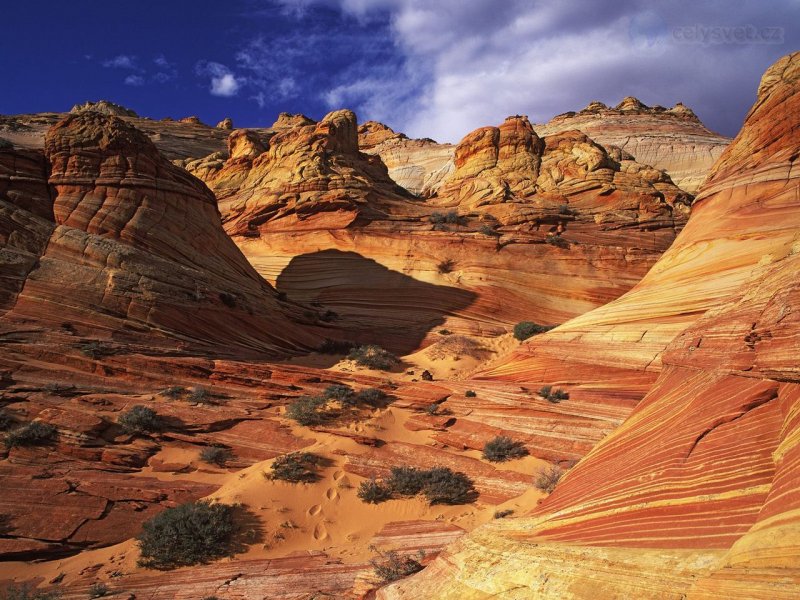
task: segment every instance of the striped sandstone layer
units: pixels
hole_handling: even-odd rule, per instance
[[[718,161],[698,197],[690,221],[671,248],[638,286],[619,300],[576,319],[528,344],[526,351],[486,374],[490,380],[536,380],[542,363],[552,366],[551,377],[577,378],[574,365],[600,372],[611,367],[654,373],[656,381],[625,423],[597,445],[562,481],[551,496],[527,517],[502,521],[479,529],[455,544],[421,574],[381,591],[379,598],[592,598],[596,597],[790,599],[800,595],[800,482],[797,477],[800,452],[800,372],[796,360],[800,346],[800,319],[794,310],[800,298],[800,179],[795,167],[800,145],[800,52],[782,58],[765,73],[754,105],[740,133]]]

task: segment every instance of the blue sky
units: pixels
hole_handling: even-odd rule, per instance
[[[711,128],[733,136],[754,99],[760,73],[779,57],[800,47],[800,0],[647,1],[643,0],[364,0],[139,0],[132,2],[86,0],[5,2],[0,17],[0,76],[5,84],[0,99],[0,113],[63,111],[84,100],[109,99],[153,118],[195,115],[212,124],[229,115],[237,126],[269,126],[280,111],[301,112],[318,119],[331,109],[346,107],[356,110],[361,120],[376,119],[415,136],[455,142],[475,127],[497,123],[509,114],[527,114],[537,123],[563,111],[580,109],[594,98],[613,105],[626,95],[669,106],[680,100],[693,108]]]

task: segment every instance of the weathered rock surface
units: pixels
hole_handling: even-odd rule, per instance
[[[691,109],[680,103],[669,109],[658,106],[648,107],[635,98],[627,97],[612,109],[600,102],[593,102],[581,111],[564,113],[555,117],[547,123],[534,126],[541,136],[551,135],[571,130],[580,130],[598,143],[608,148],[615,146],[632,155],[637,162],[649,165],[666,172],[675,184],[690,193],[695,194],[712,166],[729,143],[730,139],[708,130],[697,117]]]
[[[758,99],[738,136],[720,157],[699,194],[690,221],[671,248],[637,287],[620,299],[534,339],[525,352],[485,374],[490,379],[540,380],[543,363],[550,378],[581,381],[580,364],[589,378],[609,368],[657,373],[657,379],[628,419],[567,474],[553,494],[526,518],[499,521],[462,539],[423,573],[381,591],[380,598],[594,598],[600,596],[651,598],[795,598],[800,592],[800,544],[797,517],[797,416],[800,397],[800,375],[795,361],[800,345],[795,307],[798,294],[800,220],[799,179],[793,167],[800,144],[797,122],[800,106],[800,52],[779,60],[763,77]]]

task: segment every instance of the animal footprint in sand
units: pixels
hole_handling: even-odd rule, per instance
[[[323,540],[327,538],[328,534],[326,529],[323,523],[316,524],[314,531],[313,536],[315,540]]]
[[[329,500],[334,500],[338,498],[339,496],[338,492],[333,488],[331,488],[326,491],[326,498]]]
[[[322,506],[318,504],[309,508],[308,513],[311,516],[315,516],[319,514],[320,514]]]
[[[336,470],[333,475],[333,479],[336,481],[342,480],[341,479],[345,476],[345,472],[341,470]]]

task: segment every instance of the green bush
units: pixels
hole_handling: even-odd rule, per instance
[[[144,433],[155,432],[161,429],[162,423],[161,419],[153,409],[142,405],[136,405],[120,415],[117,421],[120,426],[128,433],[134,433],[139,434]]]
[[[184,395],[187,391],[184,387],[180,386],[172,386],[161,391],[160,395],[174,400],[179,398]]]
[[[569,242],[565,239],[558,235],[548,235],[545,239],[545,243],[560,248],[569,248]]]
[[[200,386],[196,386],[191,389],[187,399],[188,402],[203,404],[211,404],[213,401],[213,397],[211,393],[207,388]]]
[[[534,479],[534,486],[538,489],[546,493],[552,493],[563,474],[563,470],[558,465],[551,465],[550,467],[542,468],[538,471]]]
[[[401,466],[399,467],[392,467],[390,477],[386,480],[385,485],[394,493],[405,496],[413,496],[423,491],[427,480],[427,472],[416,468]]]
[[[41,591],[34,589],[27,585],[18,586],[11,585],[0,593],[1,600],[59,600],[61,597],[61,592],[57,590],[49,591]]]
[[[89,589],[89,598],[92,599],[103,597],[108,595],[109,589],[106,583],[98,582],[91,585]]]
[[[222,467],[231,458],[231,454],[228,449],[218,446],[210,446],[201,450],[200,455],[200,459],[204,462]]]
[[[357,494],[359,498],[368,503],[377,504],[387,500],[391,498],[391,492],[387,487],[382,485],[373,479],[369,479],[360,484]]]
[[[387,394],[381,390],[376,388],[367,388],[362,390],[361,390],[356,394],[356,398],[359,403],[365,404],[371,406],[378,406],[385,402],[388,398]]]
[[[527,449],[519,442],[513,440],[507,436],[497,436],[485,444],[483,451],[483,457],[487,460],[494,462],[501,462],[522,457],[528,454]]]
[[[342,384],[334,384],[327,387],[322,394],[324,398],[332,400],[337,400],[345,404],[352,404],[355,400],[355,394],[353,390],[350,386]]]
[[[314,482],[318,480],[319,476],[316,471],[317,467],[321,462],[321,457],[312,453],[304,452],[294,452],[276,458],[271,466],[271,470],[270,479],[292,482]]]
[[[420,550],[414,556],[408,555],[401,555],[395,550],[383,552],[373,547],[371,548],[378,554],[377,558],[371,560],[370,562],[373,567],[375,575],[380,578],[382,584],[387,584],[411,575],[420,571],[424,568],[421,563],[425,556],[424,551]]]
[[[335,416],[334,412],[327,408],[327,399],[317,396],[302,396],[287,406],[286,416],[300,424],[306,426],[320,425],[329,421]]]
[[[541,387],[539,391],[539,395],[552,403],[559,403],[560,401],[569,399],[569,394],[563,390],[559,389],[555,389],[550,385],[546,385]]]
[[[349,354],[347,358],[364,367],[380,370],[390,370],[399,362],[396,356],[381,347],[374,345],[365,345],[354,348]]]
[[[11,448],[25,446],[38,446],[47,444],[55,438],[57,434],[57,429],[51,424],[39,421],[33,421],[21,426],[6,433],[4,440],[5,446],[10,449]]]
[[[554,326],[548,325],[542,325],[528,321],[524,321],[516,324],[513,331],[514,337],[518,340],[522,341],[534,336],[549,331],[554,328]]]
[[[234,515],[234,506],[200,500],[165,510],[144,523],[141,532],[137,538],[141,552],[140,565],[151,568],[167,569],[207,562],[230,554],[235,530]]]
[[[501,237],[503,234],[488,225],[484,225],[478,230],[482,234],[491,237]]]
[[[426,472],[426,482],[423,492],[430,504],[464,504],[469,502],[473,499],[475,492],[473,483],[468,476],[460,472],[455,472],[446,467],[434,467]]]

